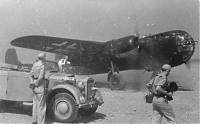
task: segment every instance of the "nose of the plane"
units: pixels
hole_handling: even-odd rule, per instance
[[[186,63],[192,56],[194,52],[195,48],[195,42],[191,36],[187,33],[185,31],[185,33],[178,35],[177,36],[177,41],[176,39],[177,43],[177,50],[178,54],[182,56],[182,59],[183,63]]]

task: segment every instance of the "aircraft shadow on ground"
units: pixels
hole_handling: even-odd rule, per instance
[[[178,89],[178,91],[194,91],[194,89],[186,88],[181,87],[181,88]]]
[[[128,90],[137,91],[135,92],[140,91],[144,91],[145,89],[145,82],[141,82],[137,81],[135,82],[126,82],[124,83],[124,87],[121,89],[120,90],[124,91]],[[96,81],[96,87],[99,88],[103,88],[110,89],[108,82],[104,81],[106,82],[102,82],[98,81],[97,83]]]
[[[103,82],[97,81],[99,82],[95,82],[96,86],[96,87],[101,88],[109,88],[109,86],[108,82]]]
[[[121,89],[120,90],[120,91],[124,91],[129,90],[137,92],[142,91],[143,91],[147,90],[145,84],[145,82],[135,81],[137,82],[126,82],[124,87]],[[108,82],[102,82],[98,81],[97,83],[96,81],[96,87],[99,88],[103,88],[110,89]],[[182,86],[178,88],[178,91],[194,91],[194,89]]]

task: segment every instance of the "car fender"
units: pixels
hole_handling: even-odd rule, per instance
[[[75,99],[78,105],[79,103],[80,105],[80,96],[82,96],[82,95],[79,89],[73,86],[74,85],[64,84],[60,84],[58,85],[57,85],[51,88],[49,93],[48,94],[48,95],[52,93],[54,91],[58,89],[63,89],[68,91],[72,94]]]

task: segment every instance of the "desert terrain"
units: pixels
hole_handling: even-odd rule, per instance
[[[144,98],[144,93],[146,92],[135,92],[130,90],[126,91],[112,91],[108,89],[102,88],[100,89],[104,97],[105,104],[99,108],[95,114],[90,117],[79,117],[76,122],[77,123],[86,123],[90,124],[101,123],[122,123],[133,124],[137,123],[142,124],[147,123],[151,123],[152,112],[152,108],[151,104],[149,104],[145,103]],[[199,93],[198,89],[193,91],[179,91],[175,93],[174,98],[175,100],[171,102],[175,112],[177,120],[177,122],[181,124],[184,123],[188,124],[199,123]],[[0,113],[0,122],[1,124],[6,123],[23,123],[30,124],[32,119],[30,114],[31,108],[32,107],[27,107],[26,111],[21,111],[18,109],[13,107],[11,108],[7,108],[6,112]],[[57,122],[51,122],[54,123],[59,123]],[[166,122],[166,120],[163,121]]]
[[[76,123],[86,123],[90,124],[103,123],[122,123],[133,124],[137,123],[142,124],[146,124],[151,123],[152,113],[152,108],[151,104],[147,104],[144,100],[145,90],[141,90],[131,89],[131,88],[133,84],[127,84],[126,88],[128,89],[124,90],[118,91],[113,91],[105,87],[101,88],[100,89],[104,98],[104,102],[105,102],[102,106],[98,108],[97,112],[93,115],[89,117],[83,117],[79,116],[76,121]],[[199,92],[198,87],[195,88],[191,90],[179,91],[177,91],[174,95],[174,99],[171,103],[174,109],[178,123],[192,124],[199,123]],[[30,124],[32,119],[31,114],[31,106],[27,106],[26,105],[25,110],[20,110],[18,106],[9,106],[8,108],[4,108],[4,112],[0,112],[0,124],[9,123],[15,123],[19,124],[23,123]],[[48,122],[51,123],[56,124],[59,122]],[[165,122],[166,124],[166,120],[162,120]]]
[[[105,123],[115,123],[136,124],[134,123],[141,124],[146,124],[151,123],[152,113],[152,105],[145,103],[144,98],[146,92],[145,88],[145,84],[150,78],[152,72],[146,72],[143,70],[132,70],[130,71],[121,72],[122,77],[126,83],[126,85],[123,90],[110,90],[106,81],[106,74],[94,75],[90,76],[96,80],[97,87],[98,87],[102,94],[104,99],[104,104],[98,108],[97,112],[93,115],[89,117],[83,117],[79,116],[76,121],[76,123],[86,123],[90,124]],[[181,86],[180,90],[174,93],[174,100],[170,102],[172,104],[177,120],[178,124],[195,124],[200,123],[199,112],[199,98],[200,100],[199,93],[199,60],[198,55],[199,48],[198,46],[195,53],[191,59],[191,61],[198,59],[197,63],[195,62],[190,65],[190,69],[183,65],[173,68],[169,77],[169,80],[177,81],[179,86]],[[0,124],[10,124],[15,123],[19,124],[23,123],[27,124],[31,124],[32,120],[31,113],[31,106],[25,106],[24,110],[20,109],[20,106],[12,106],[8,105],[8,106],[2,109],[5,110],[0,112]],[[55,124],[59,122],[48,122]],[[167,121],[164,119],[164,124]]]

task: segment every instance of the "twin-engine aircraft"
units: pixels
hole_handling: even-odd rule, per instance
[[[195,42],[191,36],[187,32],[180,30],[174,30],[172,31],[165,32],[140,38],[139,36],[135,35],[128,36],[104,42],[89,41],[64,38],[59,38],[55,37],[34,35],[30,36],[26,36],[15,39],[11,41],[11,45],[25,48],[43,51],[53,53],[67,55],[72,67],[76,67],[72,73],[82,75],[88,75],[104,73],[108,73],[108,78],[107,78],[112,89],[119,89],[123,87],[123,82],[119,76],[119,72],[121,71],[133,69],[140,70],[142,69],[155,72],[159,70],[162,65],[167,63],[171,65],[172,67],[187,63],[193,54],[195,49]]]

